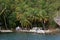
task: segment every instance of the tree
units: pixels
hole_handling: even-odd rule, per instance
[[[60,6],[59,4],[60,4],[59,2],[60,0],[0,0],[0,14],[4,15],[4,19],[5,19],[7,26],[11,26],[11,27],[17,26],[16,22],[19,21],[18,25],[20,23],[21,25],[20,26],[24,26],[27,27],[28,25],[32,27],[33,25],[32,23],[34,23],[34,26],[36,24],[37,27],[39,25],[40,26],[42,24],[43,27],[46,28],[46,25],[48,25],[48,26],[51,25],[51,26],[55,26],[53,24],[55,24],[54,20],[53,19],[56,16],[57,8]],[[44,24],[47,23],[47,21],[49,21],[48,24]],[[5,7],[7,7],[5,8]],[[1,18],[3,20],[2,18]],[[50,24],[48,25],[48,24]],[[2,17],[2,16],[1,16]],[[4,23],[4,22],[3,22]]]

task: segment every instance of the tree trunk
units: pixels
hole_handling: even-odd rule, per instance
[[[42,22],[43,30],[46,30],[44,20]]]
[[[8,29],[6,21],[5,14],[4,12],[4,21],[6,29]]]

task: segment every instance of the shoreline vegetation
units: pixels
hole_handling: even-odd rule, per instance
[[[59,32],[60,29],[56,29],[59,28],[60,28],[59,23],[60,25],[60,0],[0,0],[0,30],[1,28],[0,32],[30,32],[41,33],[50,33]],[[40,30],[41,29],[37,30],[32,30],[34,31],[30,30],[34,27],[43,28]],[[16,31],[16,29],[14,29],[18,26],[23,30]],[[58,21],[58,19],[59,19],[59,20]],[[11,30],[11,28],[12,28],[12,29]],[[26,29],[25,30],[25,28],[26,28]],[[5,29],[5,30],[4,31],[4,29]],[[43,32],[41,32],[41,31],[42,31]]]

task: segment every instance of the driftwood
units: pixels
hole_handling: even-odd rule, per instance
[[[60,16],[56,16],[54,19],[54,20],[60,27]]]

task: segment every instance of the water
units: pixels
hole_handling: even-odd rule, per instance
[[[0,40],[60,40],[60,34],[42,34],[30,33],[0,33]]]

